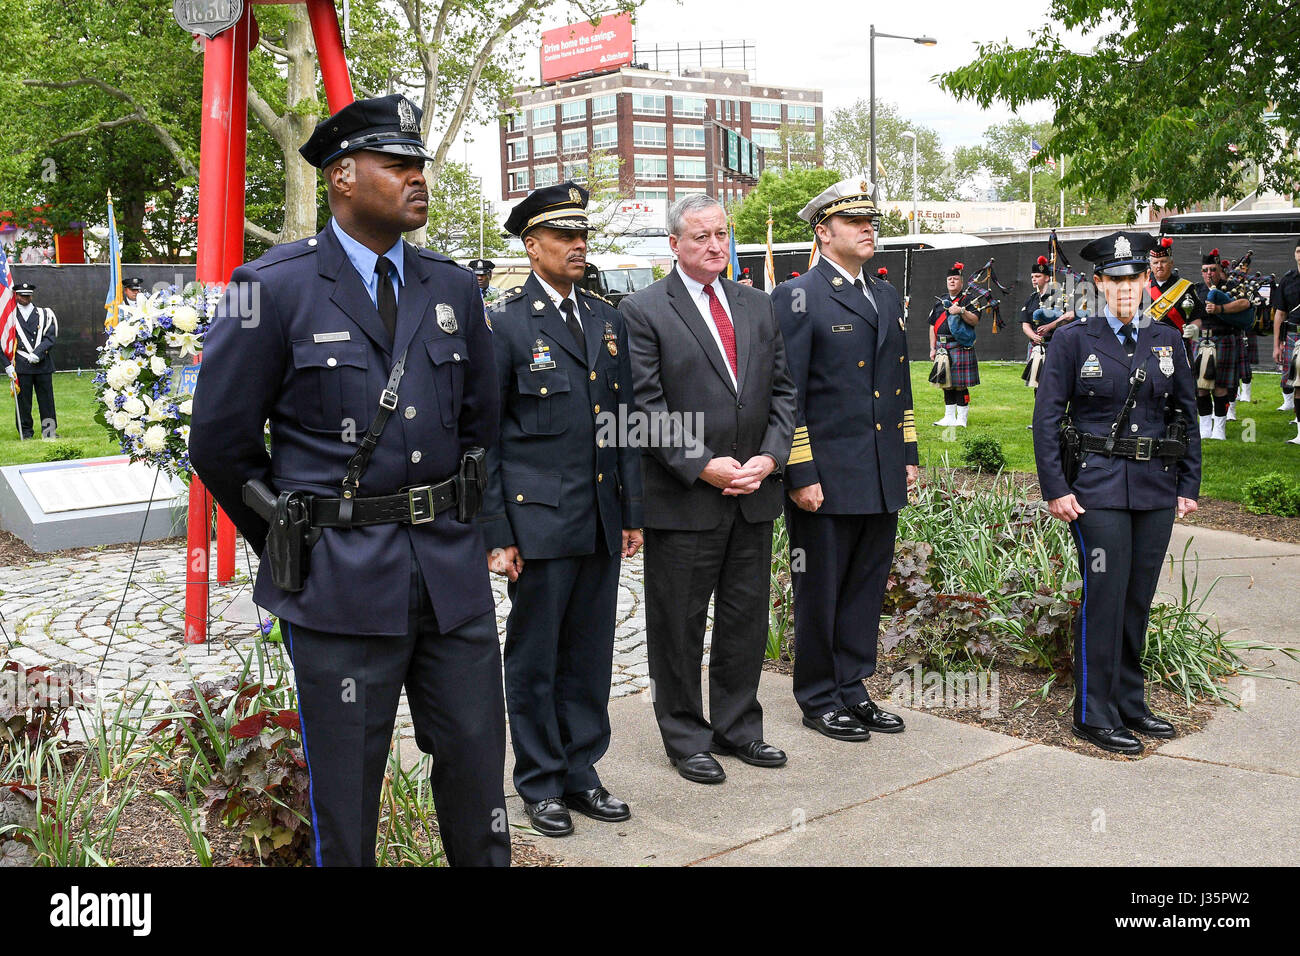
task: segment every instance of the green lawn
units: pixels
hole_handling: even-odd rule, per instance
[[[105,429],[94,420],[96,401],[92,383],[93,371],[84,371],[79,377],[76,372],[56,373],[53,380],[58,423],[59,441],[34,439],[23,442],[18,437],[14,399],[9,397],[6,378],[0,385],[0,404],[6,421],[0,425],[0,465],[21,464],[45,461],[53,446],[73,445],[80,449],[80,457],[96,457],[120,454],[120,446],[109,438]],[[39,406],[33,398],[32,414],[39,436]]]
[[[945,453],[953,464],[961,464],[961,440],[968,435],[992,436],[1000,442],[1011,470],[1034,471],[1032,435],[1024,426],[1031,420],[1033,393],[1022,384],[1020,364],[981,363],[982,385],[973,390],[968,429],[939,429],[929,424],[943,416],[942,391],[926,382],[929,362],[912,363],[914,401],[922,464],[942,465]],[[1205,496],[1240,501],[1242,485],[1250,478],[1271,471],[1300,476],[1300,447],[1285,443],[1295,432],[1289,413],[1274,411],[1281,401],[1280,378],[1276,373],[1255,373],[1254,402],[1238,409],[1239,422],[1229,422],[1229,442],[1206,442],[1202,492]],[[61,444],[76,445],[84,458],[116,454],[121,450],[93,420],[94,402],[91,373],[56,373],[54,380]],[[18,442],[11,399],[0,397],[10,424],[0,427],[0,465],[45,461],[53,442],[38,440]],[[1254,442],[1244,440],[1246,420],[1255,421]]]
[[[961,464],[961,441],[967,436],[991,436],[1000,442],[1010,470],[1034,472],[1032,433],[1025,427],[1032,419],[1033,393],[1020,379],[1023,364],[980,362],[981,385],[973,389],[968,428],[938,428],[930,424],[943,416],[942,391],[927,381],[930,363],[912,362],[912,380],[921,464],[941,465],[946,453],[952,464]],[[1274,411],[1281,402],[1280,375],[1255,371],[1252,403],[1238,407],[1238,421],[1228,423],[1227,442],[1203,442],[1202,496],[1240,501],[1245,481],[1274,470],[1300,478],[1300,447],[1285,442],[1296,434],[1290,412]],[[1254,441],[1247,441],[1249,420],[1254,422]]]

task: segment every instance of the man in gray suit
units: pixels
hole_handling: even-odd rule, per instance
[[[787,755],[764,741],[757,689],[767,637],[772,529],[784,501],[780,474],[790,453],[796,410],[796,394],[771,301],[762,291],[719,278],[728,263],[728,228],[724,208],[712,197],[693,195],[674,203],[668,214],[669,243],[679,262],[667,277],[625,299],[619,308],[628,328],[637,409],[655,437],[643,453],[648,660],[654,707],[668,755],[682,777],[698,783],[722,783],[726,773],[710,753],[731,754],[754,766],[779,767]],[[716,596],[710,663],[710,715],[703,714],[700,666],[709,601]]]

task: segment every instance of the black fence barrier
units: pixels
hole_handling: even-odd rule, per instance
[[[109,268],[107,264],[65,265],[15,265],[11,267],[15,282],[28,282],[37,288],[33,303],[53,310],[58,320],[59,334],[54,350],[55,367],[59,370],[90,369],[96,364],[98,348],[105,342],[104,322],[105,316],[104,303],[109,285]],[[195,278],[195,264],[127,264],[122,267],[122,277],[140,276],[147,292],[158,284],[182,286]]]

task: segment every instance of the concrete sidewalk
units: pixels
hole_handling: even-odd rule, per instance
[[[681,780],[665,758],[647,692],[612,702],[613,741],[599,769],[606,786],[633,806],[633,819],[622,824],[600,824],[575,814],[576,834],[565,839],[532,838],[542,850],[576,865],[934,865],[977,864],[1242,865],[1294,864],[1300,836],[1300,751],[1295,742],[1300,697],[1293,682],[1236,677],[1232,688],[1244,694],[1242,711],[1220,708],[1206,729],[1139,761],[1106,760],[1026,741],[917,711],[906,710],[908,729],[902,736],[875,735],[865,744],[836,743],[803,728],[787,677],[764,673],[760,690],[767,738],[790,754],[787,767],[767,771],[721,757],[729,777],[722,786],[702,786]],[[1300,591],[1300,546],[1261,541],[1232,533],[1178,528],[1169,549],[1178,559],[1189,535],[1200,561],[1201,590],[1221,576],[1205,607],[1238,639],[1300,646],[1296,596]],[[1251,666],[1300,679],[1300,666],[1277,654],[1249,652]],[[511,821],[526,821],[519,799],[509,796]],[[1177,577],[1164,576],[1161,589],[1178,588]]]

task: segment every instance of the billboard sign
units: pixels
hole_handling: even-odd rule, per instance
[[[541,79],[543,83],[552,83],[586,73],[604,72],[631,63],[633,54],[633,33],[630,13],[603,16],[597,24],[582,22],[542,32]]]

